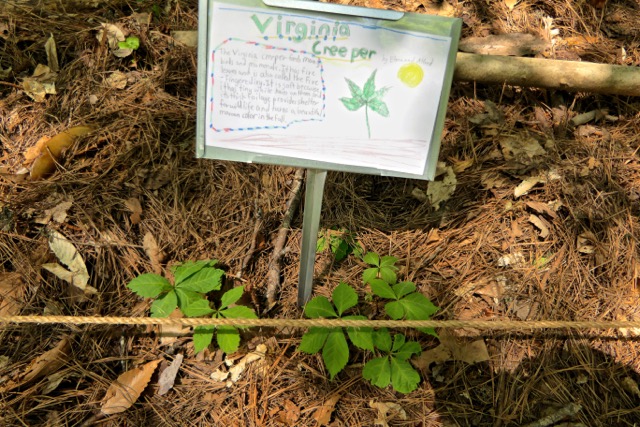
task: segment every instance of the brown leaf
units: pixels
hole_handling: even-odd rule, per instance
[[[166,394],[173,386],[175,382],[176,377],[180,367],[183,360],[183,355],[179,353],[175,357],[173,363],[162,372],[158,380],[158,387],[157,394],[162,395]]]
[[[45,210],[43,215],[35,219],[35,223],[46,225],[52,220],[59,223],[64,223],[66,220],[68,215],[67,212],[71,207],[73,205],[73,201],[66,201],[61,203],[50,209]]]
[[[520,0],[504,0],[506,5],[510,11],[514,9],[517,4],[518,4]]]
[[[129,217],[133,225],[141,223],[141,217],[143,210],[140,202],[137,197],[128,198],[124,203],[127,209],[129,209],[132,213]]]
[[[489,354],[485,343],[483,339],[472,341],[457,337],[444,330],[440,332],[440,338],[441,344],[435,348],[424,352],[418,357],[413,359],[412,363],[420,369],[429,370],[429,365],[435,362],[439,364],[450,360],[467,362],[469,364],[473,364],[489,360]]]
[[[160,249],[154,237],[151,232],[147,232],[143,239],[143,245],[145,252],[149,258],[153,267],[154,273],[159,274],[162,272],[162,268],[161,264],[164,259],[165,255]]]
[[[329,424],[331,419],[332,414],[335,408],[336,403],[340,399],[341,395],[339,394],[334,394],[327,399],[315,412],[312,418],[317,422],[319,426],[324,426]]]
[[[31,169],[31,180],[38,180],[47,177],[55,171],[56,162],[60,160],[62,153],[72,145],[78,137],[84,136],[94,129],[88,126],[77,126],[62,132],[50,139],[42,149],[42,153],[34,162]]]
[[[448,347],[441,343],[440,345],[432,349],[422,352],[420,356],[414,358],[410,361],[419,369],[428,372],[430,371],[430,365],[434,363],[439,364],[443,363],[447,361],[452,360],[452,354]]]
[[[540,230],[540,237],[544,239],[548,237],[550,233],[548,225],[549,225],[545,220],[535,215],[530,215],[529,220],[532,224]]]
[[[102,415],[109,415],[123,412],[132,406],[137,400],[148,384],[158,365],[163,359],[159,359],[125,372],[118,377],[110,386],[107,391],[103,400],[101,411]]]
[[[62,367],[65,363],[70,350],[70,343],[68,338],[63,338],[54,348],[37,357],[29,366],[23,378],[23,384],[43,377],[52,374]]]
[[[557,214],[548,204],[541,202],[528,201],[526,204],[527,206],[535,211],[540,214],[545,214],[549,216],[554,219],[558,219],[558,215]]]
[[[405,410],[399,404],[392,402],[376,402],[372,400],[368,403],[370,407],[377,410],[377,417],[374,424],[384,427],[388,427],[389,426],[388,422],[396,418],[403,420],[407,420],[407,415]]]
[[[25,161],[24,165],[27,166],[33,162],[37,157],[41,155],[45,148],[48,142],[51,138],[48,136],[42,136],[36,143],[35,145],[27,149],[24,153]]]
[[[176,342],[178,337],[186,336],[190,332],[190,328],[179,324],[173,325],[160,325],[159,328],[160,343],[163,345],[172,344],[170,343]],[[183,316],[181,311],[176,308],[169,316],[169,318],[182,318]]]
[[[297,425],[300,415],[300,408],[291,401],[287,399],[284,403],[284,409],[278,412],[278,421],[284,424],[291,426]]]
[[[22,306],[23,301],[22,301],[25,285],[22,276],[18,273],[12,272],[10,273],[0,273],[0,316],[10,316],[18,314]]]

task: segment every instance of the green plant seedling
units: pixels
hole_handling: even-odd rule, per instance
[[[209,314],[213,311],[209,306],[209,302],[203,295],[214,290],[219,290],[221,286],[221,281],[224,271],[214,267],[218,260],[204,260],[200,261],[189,261],[172,268],[175,281],[174,285],[166,278],[157,274],[149,273],[143,274],[130,281],[127,287],[139,296],[149,298],[156,298],[151,307],[151,317],[167,317],[178,307],[187,317],[195,317]]]
[[[370,284],[373,279],[382,279],[387,283],[392,285],[397,282],[397,275],[396,273],[398,269],[395,265],[397,258],[390,256],[386,256],[380,257],[377,253],[369,252],[363,257],[364,262],[370,265],[375,266],[364,270],[363,275],[363,280],[365,284]]]
[[[312,327],[303,335],[299,350],[309,354],[314,354],[322,351],[322,359],[330,374],[331,379],[345,367],[349,358],[349,346],[342,328],[334,328]],[[354,315],[342,316],[346,311],[354,307],[358,302],[358,297],[355,291],[345,283],[341,283],[333,290],[331,303],[325,296],[317,296],[307,303],[304,310],[306,316],[310,318],[336,318],[362,320],[366,320],[366,316]],[[372,328],[366,327],[347,327],[346,331],[349,338],[356,347],[366,350],[374,350],[372,334]]]
[[[372,359],[365,364],[362,374],[364,378],[368,380],[377,387],[384,388],[391,384],[396,391],[403,393],[408,393],[415,390],[421,380],[420,374],[415,370],[408,360],[412,355],[421,353],[421,348],[418,342],[407,342],[404,335],[400,334],[395,334],[393,340],[388,330],[385,328],[373,332],[373,340],[376,348],[386,355]]]
[[[362,248],[359,242],[356,241],[354,235],[343,229],[333,229],[320,234],[318,238],[316,252],[319,253],[325,251],[329,246],[333,254],[335,261],[339,262],[346,258],[349,254],[353,254],[358,258],[362,257]]]
[[[240,339],[239,327],[229,326],[197,326],[194,331],[194,349],[197,353],[209,346],[217,329],[216,340],[219,347],[226,353],[233,353],[238,350]],[[248,307],[240,305],[234,305],[242,296],[245,287],[241,286],[232,289],[223,294],[220,301],[220,307],[216,310],[211,310],[213,318],[257,319],[257,316],[254,310]]]
[[[386,104],[382,99],[383,95],[389,90],[388,86],[377,91],[375,87],[375,78],[377,70],[374,70],[366,82],[362,89],[350,79],[345,79],[348,85],[351,94],[351,98],[344,97],[339,99],[349,111],[356,111],[365,106],[365,116],[369,140],[371,137],[371,133],[368,113],[369,109],[384,117],[389,117],[389,110]]]
[[[140,41],[138,37],[134,36],[129,36],[123,41],[118,42],[118,47],[121,49],[127,49],[136,50],[138,49],[140,45]]]

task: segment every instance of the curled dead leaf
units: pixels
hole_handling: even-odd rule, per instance
[[[149,258],[151,262],[153,269],[154,273],[159,274],[161,273],[162,269],[161,263],[164,261],[165,255],[161,250],[156,240],[151,232],[147,232],[143,239],[143,245],[145,252]]]
[[[536,215],[530,215],[529,220],[534,226],[540,230],[540,237],[544,239],[548,237],[550,233],[548,225],[549,225],[545,220],[541,218]]]
[[[340,394],[334,394],[327,399],[322,405],[317,408],[312,418],[317,422],[318,426],[325,426],[329,424],[331,420],[331,416],[335,408],[336,403],[337,403],[341,396]]]
[[[403,420],[407,420],[407,415],[405,410],[399,404],[392,402],[376,402],[372,400],[368,403],[370,407],[377,410],[377,417],[374,423],[374,425],[385,427],[389,426],[388,422],[396,418]]]
[[[23,384],[31,382],[38,379],[52,374],[61,368],[65,363],[70,350],[70,342],[68,338],[63,338],[55,347],[39,356],[31,362],[23,378]]]
[[[56,255],[61,263],[67,266],[68,270],[59,264],[53,263],[43,264],[42,267],[81,290],[86,294],[96,294],[98,290],[88,285],[89,275],[84,261],[74,245],[65,237],[60,233],[54,230],[49,230],[49,245],[51,249]]]
[[[30,174],[31,180],[38,180],[46,177],[54,172],[56,163],[60,158],[63,152],[70,147],[80,137],[86,135],[94,129],[89,126],[76,126],[68,129],[58,134],[47,141],[43,148],[40,156],[33,163]]]
[[[123,412],[132,406],[137,400],[148,384],[158,365],[163,359],[159,359],[125,372],[118,377],[110,386],[107,391],[103,400],[101,411],[102,415],[109,415]]]

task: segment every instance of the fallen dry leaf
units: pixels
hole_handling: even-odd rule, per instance
[[[297,425],[300,415],[300,408],[291,401],[292,400],[287,399],[284,403],[284,409],[278,412],[277,420],[281,423],[291,426]]]
[[[624,390],[631,394],[636,396],[640,399],[640,389],[637,382],[635,382],[632,378],[627,376],[621,382],[621,384]]]
[[[544,239],[548,237],[550,233],[548,225],[549,225],[545,220],[535,215],[530,215],[529,220],[534,226],[540,230],[540,237]]]
[[[94,129],[89,126],[78,126],[67,129],[48,140],[42,151],[41,155],[35,160],[32,166],[30,174],[32,180],[36,180],[41,179],[51,174],[55,171],[55,167],[56,163],[60,158],[63,152],[70,147],[75,142],[77,138],[86,135]]]
[[[594,254],[597,243],[597,238],[592,232],[586,232],[579,235],[577,239],[577,246],[578,252],[585,254]]]
[[[556,212],[549,204],[541,202],[529,201],[525,203],[527,206],[535,211],[540,214],[545,214],[554,219],[558,219],[558,216]]]
[[[59,70],[59,65],[56,44],[53,34],[52,33],[44,46],[45,47],[45,51],[47,58],[47,63],[52,72],[57,73]]]
[[[237,382],[242,374],[245,370],[248,365],[260,360],[264,359],[267,349],[266,345],[262,344],[257,345],[255,350],[247,354],[235,365],[229,368],[229,380],[227,383],[228,387],[232,385]]]
[[[145,252],[149,258],[151,262],[153,269],[154,273],[159,274],[162,272],[162,268],[161,264],[164,260],[165,255],[160,249],[154,237],[151,232],[147,232],[143,239],[143,245]]]
[[[22,275],[16,272],[11,272],[7,273],[0,273],[0,316],[11,316],[19,313],[23,303],[23,297],[25,286]]]
[[[503,138],[500,140],[500,144],[504,158],[508,161],[513,160],[520,162],[524,164],[528,164],[536,156],[546,155],[546,152],[539,142],[535,139],[527,135],[515,135]]]
[[[27,166],[31,164],[36,158],[42,154],[45,149],[47,143],[51,138],[48,136],[42,136],[33,146],[28,148],[24,153],[25,160],[24,165]]]
[[[372,400],[368,403],[370,407],[377,410],[377,416],[374,425],[378,425],[383,427],[387,427],[389,426],[388,422],[396,418],[403,420],[407,420],[407,415],[405,410],[399,404],[392,402],[376,402]]]
[[[198,31],[171,31],[171,35],[176,42],[183,44],[188,47],[197,47],[198,43]]]
[[[324,426],[330,424],[332,414],[335,408],[336,403],[337,403],[341,396],[340,394],[334,394],[327,399],[322,405],[317,408],[312,418],[317,422],[318,426]]]
[[[22,82],[22,87],[26,94],[36,102],[44,102],[47,94],[56,94],[55,83],[57,73],[53,72],[48,66],[42,64],[38,64],[35,69],[32,76],[24,78]]]
[[[159,359],[125,372],[118,377],[110,386],[107,391],[103,400],[101,411],[102,415],[109,415],[123,412],[132,406],[137,400],[148,384],[158,365],[163,359]]]
[[[133,225],[141,223],[141,217],[143,210],[140,202],[137,197],[128,198],[124,203],[127,209],[131,211],[130,219]]]
[[[115,89],[124,89],[127,85],[128,80],[127,76],[123,73],[119,71],[115,71],[110,74],[106,79],[105,77],[104,83],[109,87]]]
[[[54,230],[49,230],[49,245],[51,249],[56,255],[61,263],[67,266],[68,270],[56,263],[44,264],[41,266],[61,279],[67,281],[81,290],[86,294],[96,294],[98,290],[88,285],[89,275],[84,261],[74,245],[60,233]]]
[[[441,180],[431,181],[428,184],[427,190],[426,194],[432,206],[437,210],[439,209],[441,204],[449,199],[455,191],[457,183],[457,179],[452,167],[446,166],[443,162],[439,162],[437,168],[436,177],[443,175],[445,176]]]
[[[418,368],[428,372],[432,363],[440,364],[449,360],[460,361],[471,364],[487,361],[490,359],[486,345],[483,339],[471,341],[457,337],[444,330],[439,333],[441,343],[438,347],[425,351],[418,357],[412,359],[412,363]]]
[[[520,0],[503,0],[510,11],[514,9],[517,4],[518,4]]]
[[[183,337],[190,333],[190,328],[179,324],[173,325],[160,325],[159,328],[160,344],[165,345],[170,344],[177,341],[178,337]],[[183,316],[182,312],[176,308],[169,316],[169,318],[182,318]]]
[[[66,362],[68,358],[70,350],[70,342],[68,338],[63,338],[55,347],[39,356],[29,365],[23,378],[23,384],[52,374],[62,367]]]
[[[527,178],[520,183],[514,190],[514,198],[518,198],[525,194],[533,188],[540,183],[545,183],[546,181],[545,179],[539,176],[533,176]]]
[[[52,220],[58,223],[64,223],[68,215],[67,213],[73,204],[73,201],[66,201],[61,203],[50,209],[45,210],[43,215],[35,219],[35,223],[46,225]]]
[[[183,355],[180,353],[178,353],[169,367],[162,371],[158,380],[158,386],[157,394],[162,396],[168,392],[173,386],[175,382],[176,377],[180,367],[183,360]]]

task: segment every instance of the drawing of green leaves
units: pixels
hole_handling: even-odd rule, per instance
[[[364,106],[367,129],[369,138],[371,138],[371,134],[368,113],[369,109],[384,117],[388,117],[390,113],[388,107],[382,98],[390,88],[386,87],[376,91],[375,82],[375,78],[377,70],[374,70],[364,85],[362,89],[350,79],[345,78],[351,94],[351,98],[344,97],[339,99],[349,111],[356,111]]]

